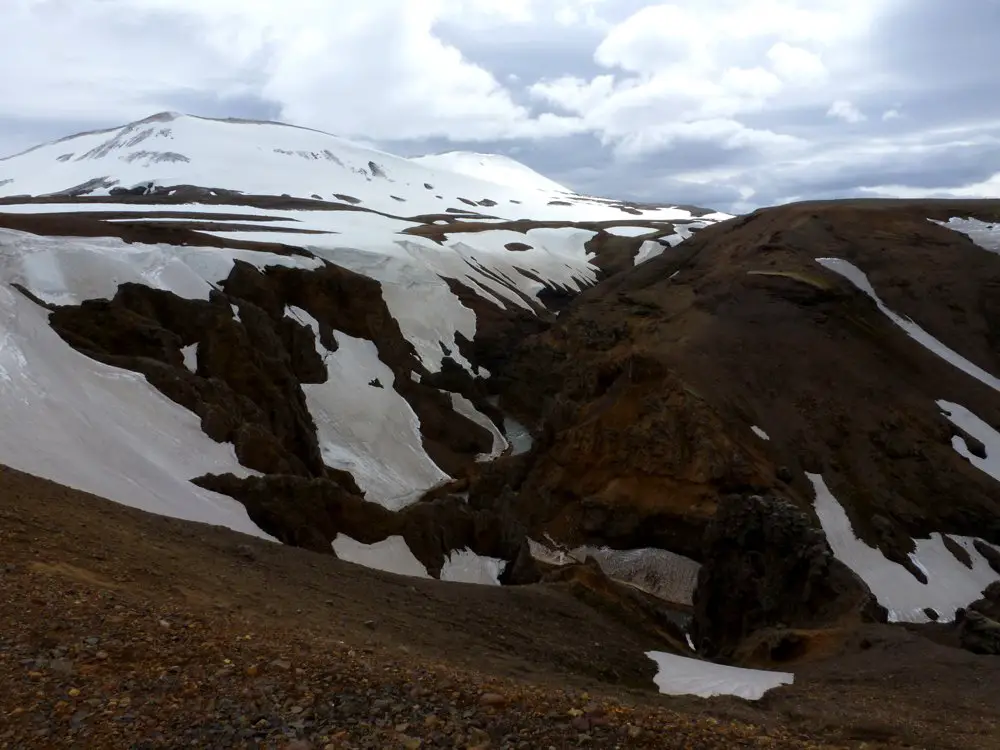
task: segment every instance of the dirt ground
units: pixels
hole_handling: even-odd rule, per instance
[[[652,684],[653,665],[642,653],[656,644],[576,600],[559,584],[496,588],[410,579],[361,568],[323,555],[252,539],[230,531],[153,516],[5,468],[0,484],[0,748],[110,747],[475,748],[983,748],[1000,748],[1000,661],[937,645],[903,629],[880,627],[846,637],[836,658],[796,665],[796,685],[774,691],[757,703],[658,696]]]

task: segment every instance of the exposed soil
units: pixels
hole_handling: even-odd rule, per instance
[[[813,634],[806,654],[794,657],[797,681],[754,704],[732,699],[668,698],[652,691],[653,666],[642,652],[661,643],[582,601],[573,582],[497,588],[403,578],[355,566],[306,551],[252,539],[227,530],[153,516],[5,468],[0,471],[0,708],[0,748],[116,747],[407,748],[753,748],[995,748],[1000,741],[996,712],[1000,663],[928,641],[897,627],[875,626],[852,633]]]
[[[1000,425],[1000,395],[910,339],[849,282],[815,262],[815,257],[843,257],[865,271],[885,303],[988,371],[1000,372],[996,338],[1000,329],[1000,257],[927,220],[974,215],[991,221],[1000,215],[998,202],[875,202],[794,205],[764,210],[705,229],[686,242],[579,295],[548,330],[527,338],[502,376],[503,405],[540,433],[530,468],[507,483],[523,504],[518,511],[534,534],[549,531],[558,539],[628,548],[659,545],[701,560],[701,536],[724,494],[754,492],[778,495],[811,512],[813,490],[803,472],[822,473],[864,539],[909,566],[910,536],[942,531],[1000,541],[1000,497],[993,479],[960,456],[950,445],[955,430],[934,403],[939,398],[961,403],[992,425]],[[749,428],[762,426],[771,441],[760,440]]]

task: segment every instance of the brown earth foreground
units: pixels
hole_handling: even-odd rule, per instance
[[[795,664],[796,683],[752,704],[732,699],[669,698],[655,694],[645,638],[578,600],[568,583],[496,588],[404,578],[354,566],[324,555],[252,539],[223,529],[153,516],[5,468],[0,485],[0,748],[157,748],[161,747],[346,748],[995,748],[1000,746],[1000,660],[947,648],[900,628],[871,625],[833,645],[835,659]]]

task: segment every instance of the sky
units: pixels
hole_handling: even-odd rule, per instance
[[[324,130],[406,156],[457,149],[507,154],[578,192],[639,200],[696,204],[737,212],[793,200],[858,196],[1000,196],[1000,71],[995,44],[1000,37],[1000,0],[678,0],[668,3],[613,0],[280,0],[5,0],[0,33],[0,154],[4,155],[78,131],[120,125],[166,109],[206,116],[272,119]]]

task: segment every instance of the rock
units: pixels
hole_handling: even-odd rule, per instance
[[[496,693],[489,692],[481,694],[479,702],[482,706],[499,707],[505,705],[507,701],[502,695]]]
[[[589,731],[591,727],[591,723],[590,719],[584,716],[573,717],[570,723],[572,728],[580,732],[585,732]]]
[[[1000,621],[1000,581],[996,581],[986,588],[983,592],[983,598],[974,602],[969,605],[968,609],[979,613],[993,620]]]
[[[541,580],[542,574],[537,563],[531,554],[529,545],[526,537],[519,547],[516,557],[510,561],[499,578],[501,585],[525,585],[536,583]]]
[[[994,547],[988,544],[983,543],[978,538],[974,542],[974,546],[977,551],[984,556],[994,571],[1000,574],[1000,552]]]
[[[418,750],[423,744],[421,739],[404,735],[400,735],[398,739],[400,743],[405,750]]]
[[[73,662],[63,659],[54,659],[48,665],[50,670],[58,674],[66,676],[72,675],[74,671],[74,667]]]
[[[959,626],[959,637],[962,648],[976,654],[1000,656],[1000,623],[974,610],[966,611]]]
[[[723,500],[704,540],[704,557],[695,594],[691,635],[700,652],[710,658],[733,656],[741,644],[756,632],[779,626],[786,628],[815,628],[831,624],[849,614],[859,617],[872,606],[874,600],[864,583],[844,565],[835,559],[823,534],[802,511],[787,501],[772,497],[750,496],[730,496]]]

